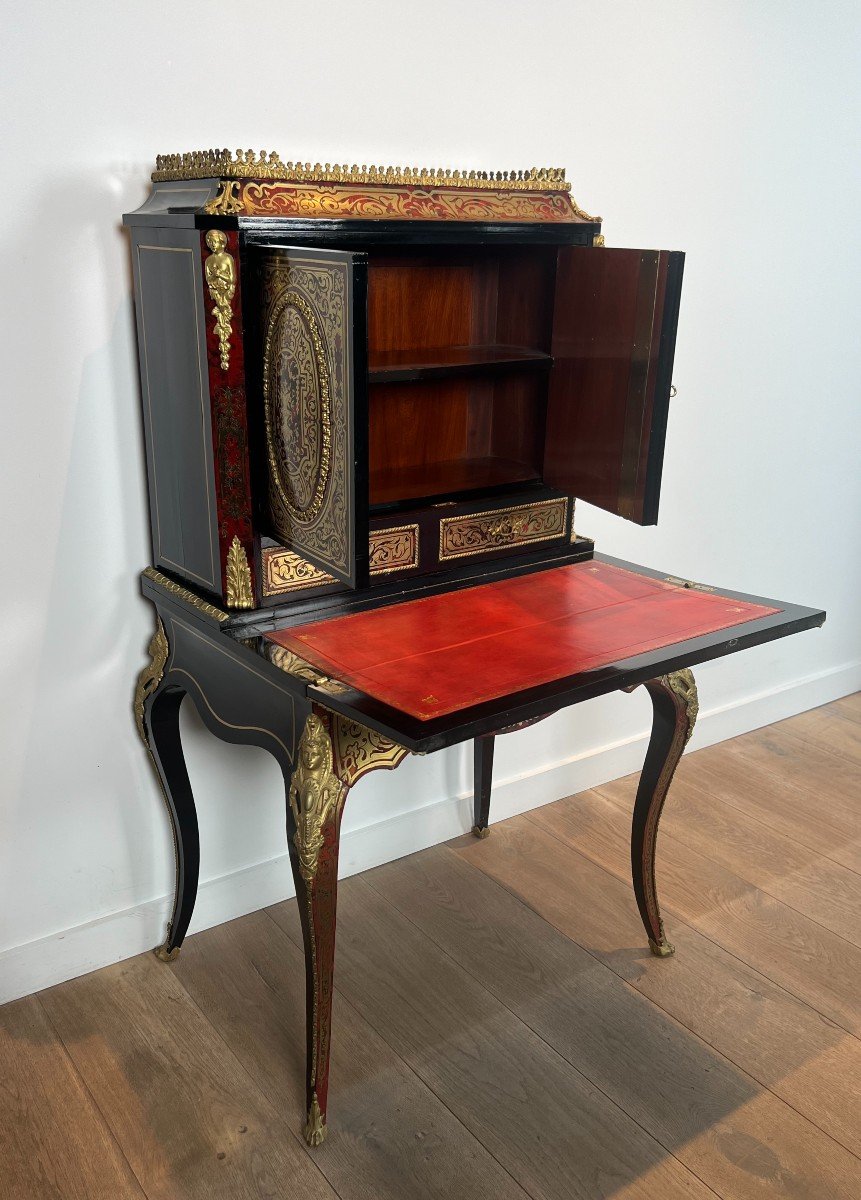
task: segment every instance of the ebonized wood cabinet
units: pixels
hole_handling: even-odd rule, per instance
[[[349,789],[371,770],[395,768],[404,757],[475,739],[475,833],[488,833],[494,737],[601,694],[645,685],[653,700],[653,729],[631,825],[634,892],[652,952],[669,956],[655,885],[655,848],[660,811],[698,712],[691,665],[822,624],[824,612],[696,584],[596,554],[592,540],[574,531],[577,497],[643,526],[657,522],[683,264],[681,252],[606,248],[599,221],[575,205],[561,170],[487,174],[283,164],[276,156],[210,151],[159,159],[148,201],[124,218],[131,235],[153,551],[142,588],[157,610],[156,631],[135,694],[136,721],[162,785],[174,833],[177,872],[174,908],[159,957],[175,958],[190,923],[196,894],[199,853],[196,812],[179,739],[179,707],[189,695],[209,728],[224,740],[264,746],[279,762],[284,777],[288,841],[305,941],[307,992],[307,1140],[317,1145],[326,1130],[340,818]]]

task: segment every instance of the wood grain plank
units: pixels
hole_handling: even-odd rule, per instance
[[[854,1196],[861,1187],[861,1163],[788,1106],[623,982],[608,968],[458,856],[437,849],[370,872],[367,880],[492,993],[720,1195],[735,1197],[820,1197],[825,1182],[831,1196]],[[833,1165],[826,1181],[819,1163],[825,1156]]]
[[[794,736],[810,742],[834,755],[850,760],[861,769],[861,724],[857,721],[844,718],[839,710],[831,705],[809,710],[775,726],[778,731],[785,727]]]
[[[861,996],[858,985],[861,974],[861,950],[723,867],[706,855],[697,853],[662,830],[658,842],[658,890],[671,940],[672,915],[678,916],[850,1033],[861,1033]],[[629,826],[634,784],[629,778],[557,803],[534,813],[535,822],[626,882],[630,876]]]
[[[861,778],[857,765],[793,736],[789,722],[784,729],[775,725],[683,757],[674,785],[689,781],[722,801],[853,870],[861,873],[861,829],[859,821],[859,797]]]
[[[404,1195],[420,1200],[524,1200],[526,1195],[463,1126],[336,991],[332,1051],[332,1090],[329,1112],[331,1134],[313,1154],[317,1165],[343,1200],[403,1200]],[[304,957],[300,949],[266,913],[259,912],[189,938],[174,969],[179,980],[273,1106],[298,1124],[304,1117]]]
[[[335,1200],[335,1195],[299,1141],[301,1126],[292,1110],[286,1120],[264,1099],[231,1052],[207,1022],[169,968],[148,954],[43,992],[42,1000],[74,1063],[150,1200],[213,1200],[253,1200],[284,1197],[284,1181],[290,1179],[296,1195],[322,1200]]]
[[[861,1043],[694,929],[676,920],[669,928],[678,953],[672,960],[657,960],[648,951],[629,882],[621,880],[523,816],[493,827],[493,835],[482,843],[468,837],[456,843],[457,853],[520,897],[543,918],[585,948],[677,1020],[855,1154],[861,1154]]]
[[[541,1040],[363,880],[354,878],[341,883],[337,979],[345,996],[532,1197],[589,1200],[712,1196],[708,1190],[604,1095]],[[269,910],[298,945],[299,933],[294,903]]]
[[[0,1194],[7,1200],[144,1200],[144,1194],[72,1064],[37,997],[33,996],[0,1007]]]
[[[748,881],[861,948],[861,875],[807,847],[692,784],[684,777],[676,780],[661,820],[661,831]],[[633,802],[637,779],[632,778],[597,789],[599,793],[619,799],[623,806]]]
[[[861,723],[861,691],[852,695],[844,697],[828,706],[841,716],[859,723]]]

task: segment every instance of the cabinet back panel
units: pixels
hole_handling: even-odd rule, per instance
[[[549,350],[556,256],[554,247],[463,248],[437,247],[425,252],[369,254],[368,341],[370,352],[398,349],[425,349],[448,346],[503,344]]]

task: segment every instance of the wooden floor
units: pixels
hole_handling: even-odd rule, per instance
[[[648,954],[630,886],[627,835],[635,778],[619,781],[497,825],[486,841],[466,837],[345,881],[341,888],[329,1138],[313,1153],[302,1142],[303,968],[295,901],[194,936],[171,967],[147,954],[0,1008],[0,1195],[4,1200],[252,1197],[513,1200],[517,1198],[802,1198],[859,1200],[861,1184],[861,694],[686,757],[669,796],[659,843],[659,885],[675,958],[658,960]]]

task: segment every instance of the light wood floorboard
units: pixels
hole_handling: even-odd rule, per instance
[[[495,825],[486,841],[465,837],[343,882],[340,889],[329,1138],[313,1153],[303,1143],[304,981],[298,914],[293,900],[192,937],[170,967],[147,954],[0,1008],[0,1196],[5,1200],[242,1200],[259,1197],[293,1200],[676,1200],[858,1200],[861,1184],[861,695],[684,757],[664,812],[658,850],[658,886],[675,958],[658,960],[649,955],[631,890],[628,835],[635,776]]]

